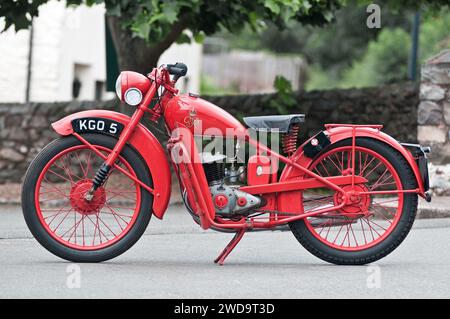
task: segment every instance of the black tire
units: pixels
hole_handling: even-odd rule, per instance
[[[141,187],[141,202],[137,219],[126,235],[116,242],[109,246],[95,250],[78,250],[63,244],[54,239],[45,229],[39,220],[34,202],[36,185],[39,175],[47,163],[58,154],[67,148],[82,144],[78,139],[72,136],[68,136],[59,138],[48,144],[36,157],[31,163],[26,173],[23,185],[22,194],[22,208],[25,220],[29,229],[33,235],[42,246],[55,255],[72,262],[100,262],[108,260],[118,256],[132,247],[144,232],[150,220],[152,213],[152,208],[153,196]],[[134,171],[139,179],[149,186],[153,185],[151,176],[146,165],[140,156],[132,147],[127,145],[122,151],[121,156],[127,161]],[[112,150],[117,141],[114,137],[96,134],[84,134],[83,137],[94,145],[102,146]]]
[[[334,264],[343,265],[361,265],[371,263],[384,257],[397,248],[405,238],[409,232],[415,219],[417,208],[418,198],[417,194],[408,193],[404,194],[404,198],[402,212],[399,222],[389,235],[389,236],[379,243],[364,250],[356,251],[346,251],[337,249],[329,246],[322,242],[311,233],[304,220],[300,220],[290,223],[289,225],[292,232],[301,245],[314,255],[323,260]],[[412,189],[417,187],[417,183],[413,171],[403,156],[393,148],[386,144],[374,139],[366,138],[357,138],[356,145],[374,150],[388,160],[397,172],[401,180],[404,189]],[[327,152],[334,148],[351,145],[351,140],[344,140],[332,145],[323,152]]]

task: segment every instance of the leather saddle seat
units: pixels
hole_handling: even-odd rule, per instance
[[[305,114],[291,114],[289,115],[280,115],[262,116],[258,116],[244,117],[243,120],[246,125],[251,128],[258,131],[262,130],[267,131],[276,130],[281,133],[288,133],[293,125],[305,122]]]

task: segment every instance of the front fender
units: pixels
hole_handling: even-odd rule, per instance
[[[376,128],[366,127],[358,127],[355,132],[356,137],[366,137],[375,139],[385,143],[392,147],[396,150],[403,156],[410,166],[415,176],[421,196],[425,193],[424,185],[421,174],[414,157],[411,153],[396,140],[390,136]],[[329,137],[331,143],[330,145],[342,140],[352,138],[352,127],[338,126],[330,128],[323,132]],[[302,146],[298,148],[297,152],[293,155],[293,159],[299,164],[307,168],[311,163],[313,159],[309,158],[304,155],[303,148],[304,145],[310,141],[308,139]],[[292,177],[292,172],[290,167],[286,167],[281,176],[280,180]]]
[[[140,123],[139,123],[128,142],[131,145],[138,151],[143,158],[152,175],[154,191],[153,207],[153,213],[157,218],[162,219],[169,202],[171,191],[171,175],[166,153],[160,143],[152,133]],[[89,110],[75,113],[65,117],[52,124],[53,129],[59,134],[65,136],[70,135],[74,132],[71,123],[73,119],[88,117],[97,117],[114,120],[126,126],[130,120],[130,117],[117,112],[105,110]]]

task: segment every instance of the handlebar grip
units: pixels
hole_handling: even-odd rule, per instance
[[[177,62],[176,64],[167,64],[167,66],[166,66],[169,73],[169,74],[179,76],[177,77],[185,76],[187,73],[188,68],[187,67],[184,63]]]

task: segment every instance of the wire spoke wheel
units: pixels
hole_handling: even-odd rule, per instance
[[[134,224],[139,213],[140,201],[140,186],[117,170],[113,169],[104,185],[97,189],[92,200],[88,202],[83,198],[92,185],[92,179],[103,160],[85,145],[70,147],[56,155],[43,169],[38,179],[35,193],[36,207],[39,219],[49,234],[59,242],[72,248],[83,250],[93,250],[110,246],[124,236]],[[131,166],[120,156],[116,164],[135,176]],[[106,155],[110,150],[98,147]]]
[[[395,227],[402,213],[403,193],[385,195],[376,194],[364,195],[354,195],[349,204],[337,210],[317,216],[307,218],[306,223],[311,232],[320,240],[331,247],[344,250],[359,250],[368,248],[383,240]],[[389,162],[379,154],[367,148],[357,147],[355,154],[355,172],[357,176],[363,177],[368,181],[364,184],[348,185],[343,186],[344,190],[349,191],[353,190],[359,192],[384,191],[402,190],[401,181],[398,174]],[[352,155],[351,145],[334,149],[324,154],[311,164],[310,170],[323,177],[327,177],[343,175],[350,175],[352,171]],[[318,189],[304,192],[305,210],[324,208],[338,205],[342,203],[342,198],[340,194],[324,189]]]
[[[137,151],[128,145],[124,147],[111,170],[105,183],[96,190],[90,200],[86,200],[85,195],[92,187],[92,181],[99,167],[103,164],[104,160],[74,136],[65,136],[57,139],[45,146],[31,163],[25,175],[22,190],[22,211],[28,227],[39,243],[56,256],[75,262],[101,262],[118,256],[132,247],[145,231],[152,215],[153,195],[142,188],[139,184],[117,169],[116,165],[148,186],[153,187],[152,176],[147,166]],[[98,134],[83,134],[83,138],[105,155],[109,154],[118,141],[114,137]]]
[[[406,236],[410,229],[414,220],[417,207],[417,194],[405,194],[402,190],[416,188],[416,182],[411,169],[405,159],[386,144],[366,138],[357,138],[353,164],[351,140],[346,140],[335,144],[323,152],[311,162],[309,169],[322,177],[343,176],[351,176],[354,170],[356,176],[363,177],[365,182],[340,186],[346,192],[345,199],[342,193],[326,188],[305,190],[302,195],[305,212],[327,208],[340,207],[325,213],[306,218],[290,224],[292,231],[301,244],[311,252],[326,261],[341,264],[362,264],[376,260],[386,255],[396,248]]]

